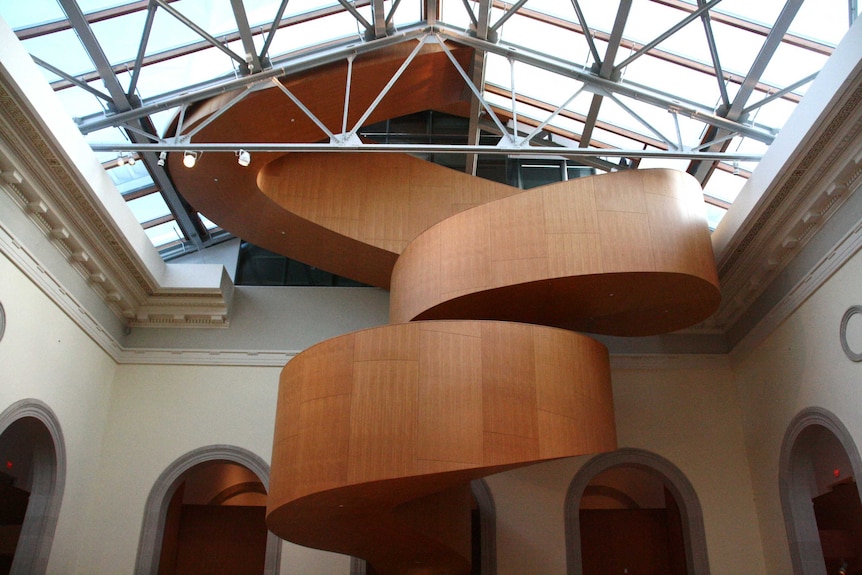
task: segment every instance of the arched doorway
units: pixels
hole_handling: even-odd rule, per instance
[[[791,422],[782,443],[779,472],[780,492],[794,573],[798,575],[824,575],[838,572],[842,567],[848,575],[862,572],[862,506],[859,486],[856,480],[862,470],[862,462],[855,444],[848,430],[834,414],[822,408],[808,408],[799,413]]]
[[[588,575],[608,568],[607,560],[625,559],[637,562],[639,567],[620,565],[620,572],[627,568],[629,572],[684,573],[690,575],[708,574],[709,570],[701,508],[693,487],[678,468],[660,456],[639,449],[623,449],[594,457],[580,470],[570,484],[566,499],[565,514],[568,574],[573,575]],[[617,544],[627,546],[624,555],[614,548]]]
[[[497,571],[496,536],[496,509],[492,494],[484,479],[477,479],[470,483],[474,506],[472,512],[472,536],[473,566],[472,573],[476,575],[496,575]],[[365,560],[354,557],[351,558],[350,575],[366,575],[369,571]]]
[[[46,572],[64,488],[66,467],[65,448],[58,420],[50,408],[39,400],[27,399],[14,403],[0,415],[0,495],[7,504],[0,513],[0,574],[41,574]]]
[[[251,452],[237,447],[218,445],[197,449],[176,460],[160,476],[153,487],[147,501],[135,573],[139,575],[160,575],[186,573],[188,568],[198,573],[202,561],[217,560],[223,568],[225,561],[235,561],[244,568],[253,564],[266,575],[278,574],[281,545],[277,537],[265,530],[265,495],[269,485],[269,467],[263,460]]]

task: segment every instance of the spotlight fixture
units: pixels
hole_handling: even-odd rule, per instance
[[[165,164],[166,159],[167,155],[167,152],[163,151],[159,153],[159,154],[157,162],[158,166],[163,167]]]
[[[247,167],[250,163],[250,152],[240,149],[236,154],[238,159],[237,161],[240,166]]]
[[[194,167],[196,163],[198,156],[198,152],[192,151],[185,151],[183,158],[183,163],[185,167],[190,168]]]
[[[130,154],[128,158],[128,164],[131,166],[135,165],[136,161],[136,158],[134,154]]]
[[[116,163],[117,167],[121,167],[124,165],[125,161],[124,157],[122,155],[117,158]]]

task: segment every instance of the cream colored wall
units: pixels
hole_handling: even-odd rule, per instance
[[[81,557],[82,533],[86,531],[85,510],[93,504],[96,498],[91,486],[99,466],[99,457],[107,415],[110,384],[116,371],[115,363],[11,263],[4,255],[0,254],[0,299],[5,309],[7,326],[0,348],[0,412],[21,399],[37,399],[48,405],[56,415],[65,441],[67,466],[64,494],[48,568],[49,573],[63,575],[80,572],[77,565]]]
[[[722,359],[705,359],[702,366],[689,369],[616,369],[612,374],[619,446],[645,449],[668,459],[684,473],[697,492],[703,512],[711,571],[714,575],[765,574],[743,439],[741,416],[732,372]],[[588,456],[541,464],[487,478],[497,507],[498,574],[503,575],[529,573],[566,574],[564,519],[564,503],[569,484]]]
[[[99,494],[98,503],[91,508],[88,518],[89,531],[83,541],[81,574],[133,573],[146,499],[158,476],[179,457],[197,448],[218,444],[228,444],[246,449],[270,461],[279,368],[259,367],[124,365],[118,367],[112,393],[101,465],[96,476],[94,491]],[[280,572],[295,575],[349,572],[349,558],[284,544]]]
[[[850,306],[862,304],[862,254],[857,253],[769,337],[750,353],[733,355],[733,359],[743,411],[746,437],[755,498],[759,514],[767,571],[771,573],[791,573],[791,565],[784,521],[779,498],[778,463],[783,438],[791,419],[803,409],[815,406],[829,410],[842,421],[855,440],[857,448],[862,442],[862,401],[859,394],[862,381],[862,363],[854,363],[845,356],[840,346],[839,327],[843,314]]]

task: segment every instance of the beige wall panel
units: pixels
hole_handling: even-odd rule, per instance
[[[567,234],[598,233],[597,209],[594,192],[593,178],[582,178],[571,181],[564,185],[548,185],[541,188],[544,213],[545,231],[549,234]]]
[[[543,453],[558,457],[615,448],[612,400],[596,409],[569,401],[571,411],[560,415],[579,423],[586,412],[592,429],[577,436],[556,437],[560,430],[574,430],[570,421],[539,425],[538,387],[548,385],[579,388],[597,384],[578,380],[582,374],[607,374],[608,355],[605,347],[579,334],[534,325],[503,322],[441,321],[384,326],[335,338],[356,341],[332,346],[355,353],[327,353],[326,343],[311,347],[285,368],[281,386],[302,386],[298,378],[315,379],[316,372],[302,368],[304,355],[326,354],[330,362],[352,363],[352,368],[331,366],[327,370],[350,379],[350,393],[302,403],[299,437],[284,435],[289,428],[276,428],[273,457],[272,494],[269,499],[269,527],[295,543],[368,557],[386,573],[404,552],[428,554],[429,570],[449,573],[465,541],[430,542],[400,525],[394,508],[411,500],[466,483],[472,479],[541,460]],[[579,363],[597,362],[596,369],[577,370]],[[297,395],[282,389],[282,397],[289,400]],[[606,437],[598,437],[595,429],[610,430]],[[559,388],[544,397],[563,394]],[[536,370],[537,357],[546,364]],[[607,376],[598,385],[610,385]],[[279,411],[293,408],[280,404]],[[576,346],[582,340],[593,343]]]
[[[536,369],[531,327],[520,324],[495,323],[483,328],[482,349],[482,370],[485,431],[536,439],[538,435],[536,416]]]
[[[483,420],[482,369],[482,340],[477,337],[427,330],[423,330],[419,367],[421,374],[418,403],[418,440],[416,454],[417,459],[456,461],[478,465],[482,464],[482,424]]]
[[[282,376],[283,380],[288,379],[280,389],[285,387],[290,388],[297,387],[301,388],[299,400],[303,402],[333,395],[342,395],[351,393],[352,364],[344,361],[353,357],[354,353],[354,339],[348,339],[338,338],[321,343],[317,353],[304,356],[300,355],[289,363],[289,367]],[[288,375],[298,370],[299,374],[292,376]]]
[[[441,288],[440,283],[442,277],[441,268],[442,264],[441,249],[441,226],[435,226],[422,234],[422,243],[423,255],[428,257],[400,259],[403,275],[393,275],[391,288],[394,293],[400,293],[407,289],[416,296],[415,300],[400,298],[394,301],[390,296],[390,323],[402,323],[394,318],[407,317],[413,317],[416,312],[415,308],[417,301],[434,301],[438,299]],[[404,286],[405,282],[410,282],[408,286]],[[410,249],[409,245],[406,250]]]
[[[520,284],[543,279],[549,277],[549,262],[547,257],[540,258],[516,259],[507,259],[492,261],[490,265],[490,273],[491,285],[504,285],[510,283]],[[446,294],[451,297],[456,294]]]
[[[348,461],[348,481],[352,482],[396,478],[412,474],[412,464],[415,454],[418,389],[418,361],[366,361],[357,364],[354,371],[354,382],[350,418],[350,451]]]
[[[348,478],[347,458],[350,433],[349,422],[351,395],[339,395],[303,402],[300,408],[300,428],[294,462],[296,473],[294,478],[296,493],[305,494],[316,488],[324,489],[343,484]]]
[[[410,324],[401,324],[391,326],[384,330],[374,328],[353,333],[354,338],[336,338],[340,339],[355,339],[353,362],[391,360],[400,360],[417,361],[419,356],[419,326]]]
[[[563,277],[569,275],[583,275],[603,272],[601,244],[599,233],[555,233],[546,235],[548,246],[548,274],[552,277]]]
[[[539,450],[541,459],[551,459],[557,457],[565,457],[567,453],[575,451],[585,451],[589,443],[586,431],[590,424],[592,418],[577,418],[568,417],[546,411],[540,410],[538,414],[538,424],[540,432]]]
[[[489,214],[487,208],[483,206],[470,211],[470,225],[462,226],[452,225],[452,221],[463,221],[462,216],[456,216],[451,220],[438,225],[441,239],[439,255],[440,261],[440,276],[448,280],[445,286],[439,288],[446,293],[485,288],[490,286],[490,233]],[[422,248],[426,247],[422,241]]]
[[[490,256],[492,261],[509,260],[524,260],[547,257],[547,247],[544,239],[545,233],[544,212],[541,193],[522,193],[505,200],[506,210],[490,209]]]
[[[642,213],[646,213],[646,209],[644,197],[644,182],[641,173],[647,170],[627,170],[598,176],[594,179],[596,210],[601,211],[608,211]],[[663,187],[669,184],[666,178],[662,178],[659,182],[657,178],[650,183]]]
[[[602,255],[603,269],[605,273],[640,271],[656,271],[652,250],[652,241],[649,220],[645,213],[623,212],[599,212],[598,218],[602,245]]]
[[[484,454],[485,464],[498,463],[514,463],[520,461],[534,461],[540,459],[539,442],[538,438],[533,438],[502,433],[484,432]]]
[[[545,186],[457,214],[420,235],[404,250],[393,271],[390,320],[397,323],[414,319],[475,318],[530,322],[595,333],[636,336],[670,332],[705,320],[717,307],[720,297],[708,228],[703,211],[694,211],[696,200],[702,204],[702,192],[689,176],[666,170],[617,173]],[[439,269],[439,275],[430,288],[428,269]],[[658,252],[651,234],[653,229],[658,230]],[[659,193],[644,193],[644,182]],[[543,222],[549,222],[554,233],[546,233]],[[596,234],[578,232],[596,228]],[[482,241],[487,227],[487,244]]]

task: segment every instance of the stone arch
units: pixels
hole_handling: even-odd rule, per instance
[[[66,457],[65,442],[59,421],[48,405],[38,399],[23,399],[7,407],[0,415],[0,436],[11,426],[30,419],[39,423],[39,432],[33,434],[32,482],[29,500],[11,570],[13,574],[41,574],[46,573],[64,490],[66,474]]]
[[[229,445],[213,445],[195,449],[178,458],[165,469],[154,483],[146,502],[135,570],[135,575],[157,575],[167,512],[170,501],[179,486],[192,469],[201,463],[220,461],[239,464],[247,468],[255,474],[268,491],[270,470],[268,464],[257,455],[245,449]],[[271,531],[267,537],[264,575],[278,575],[281,551],[281,541]]]
[[[569,486],[565,501],[565,514],[567,569],[568,575],[582,575],[582,557],[579,512],[581,499],[590,481],[600,473],[613,467],[628,466],[658,473],[664,478],[667,488],[673,496],[680,509],[686,560],[686,571],[692,575],[707,575],[709,571],[705,532],[702,510],[695,490],[683,473],[673,463],[658,455],[641,449],[626,448],[598,455],[590,459],[575,476]]]
[[[818,407],[809,407],[797,414],[789,424],[782,443],[779,464],[779,489],[794,575],[826,575],[826,569],[811,498],[811,483],[813,453],[819,434],[830,432],[840,444],[848,458],[855,478],[862,478],[862,460],[850,433],[837,416],[825,409]],[[856,481],[857,490],[860,484]]]

